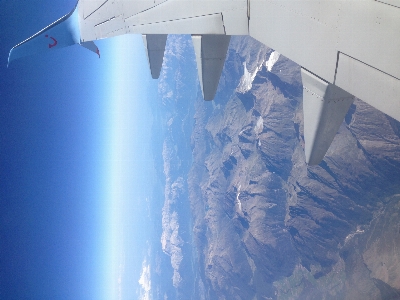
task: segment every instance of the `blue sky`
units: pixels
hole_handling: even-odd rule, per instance
[[[101,52],[101,59],[91,52],[77,45],[46,54],[22,58],[6,68],[8,52],[12,47],[70,11],[75,6],[75,1],[57,1],[42,0],[33,2],[19,1],[2,2],[0,12],[1,43],[0,90],[0,299],[118,299],[118,279],[121,275],[122,261],[129,261],[131,266],[122,281],[137,282],[146,247],[145,214],[141,213],[145,208],[150,179],[153,171],[149,148],[150,139],[151,114],[146,104],[146,92],[151,80],[140,36],[127,36],[97,42]]]

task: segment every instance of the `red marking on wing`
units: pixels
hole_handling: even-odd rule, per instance
[[[53,41],[53,43],[48,45],[49,48],[51,48],[57,45],[57,43],[58,43],[56,39],[52,37],[50,37]],[[45,37],[48,38],[49,37],[46,33]]]
[[[57,40],[55,38],[51,37],[50,38],[55,42],[53,44],[49,44],[49,48],[51,48],[57,45]]]

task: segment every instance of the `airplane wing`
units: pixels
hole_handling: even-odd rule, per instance
[[[334,137],[352,101],[349,97],[354,95],[400,122],[400,0],[385,0],[381,1],[367,0],[324,1],[306,0],[302,1],[292,0],[279,0],[257,1],[251,0],[250,11],[249,34],[260,41],[296,62],[302,66],[304,122],[305,126],[306,157],[308,164],[317,164],[321,161]],[[343,94],[342,90],[347,91],[347,95]]]
[[[50,51],[75,44],[80,42],[80,33],[78,15],[78,11],[75,7],[70,13],[64,16],[24,41],[13,47],[10,51],[8,61],[8,65],[12,61],[19,58],[38,53],[42,53]]]
[[[130,33],[141,33],[143,37],[152,77],[157,78],[161,70],[166,38],[168,34],[192,34],[203,97],[208,100],[214,99],[231,35],[249,35],[298,63],[302,68],[305,147],[306,161],[311,165],[320,163],[333,140],[355,96],[361,99],[400,122],[400,0],[332,0],[328,1],[308,0],[86,0],[80,0],[73,11],[15,47],[10,52],[9,61],[32,53],[43,52],[78,43],[92,51],[98,51],[97,46],[90,44],[95,40]]]

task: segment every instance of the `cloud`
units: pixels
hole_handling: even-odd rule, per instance
[[[162,250],[170,256],[171,265],[174,270],[172,279],[174,287],[178,287],[181,283],[182,279],[179,272],[179,268],[182,261],[183,257],[181,246],[183,245],[183,241],[179,234],[179,230],[178,213],[175,211],[169,212],[169,206],[164,205],[162,217],[163,230],[161,238]]]
[[[141,287],[139,299],[144,300],[150,300],[151,298],[151,279],[150,264],[147,264],[147,262],[145,258],[142,264],[142,270],[141,275],[138,281]]]
[[[166,182],[164,193],[165,197],[164,204],[162,211],[162,228],[161,243],[163,252],[170,256],[171,265],[174,271],[172,279],[173,286],[178,288],[182,280],[179,270],[183,257],[182,249],[183,241],[179,234],[179,217],[177,211],[175,210],[175,206],[179,198],[184,194],[185,188],[185,182],[183,178],[179,177],[175,180],[171,179],[172,167],[180,163],[175,159],[177,158],[175,145],[169,139],[165,139],[163,147],[164,171]]]

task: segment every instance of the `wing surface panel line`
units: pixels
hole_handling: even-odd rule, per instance
[[[133,25],[129,25],[128,28],[133,27],[147,25],[155,24],[159,24],[168,22],[172,22],[180,20],[187,20],[197,18],[222,14],[223,13],[214,13],[212,14],[203,15],[195,16],[191,17],[183,18],[168,20],[160,21],[149,23],[145,23]],[[223,19],[222,20],[223,22]]]
[[[124,18],[125,21],[128,20],[128,19],[140,14],[147,11],[152,9],[162,4],[163,4],[169,0],[165,0],[165,1],[159,3],[149,8],[143,10],[134,14],[129,16],[129,17]]]
[[[337,57],[335,71],[333,83],[335,85],[337,73],[338,71],[339,61],[340,51],[337,51]]]
[[[381,70],[375,67],[360,60],[354,57],[343,52],[339,52],[339,53],[344,55],[357,61],[363,64],[376,70],[397,80],[400,80],[400,78],[398,78],[395,76],[391,75],[391,74]]]
[[[226,34],[226,30],[224,22],[223,13],[221,12],[222,23],[224,32],[225,36]]]
[[[105,0],[101,5],[88,15],[89,16],[84,17],[84,21],[85,20],[88,18],[102,7],[109,1],[107,0]]]
[[[106,23],[115,19],[117,17],[113,16],[115,17],[112,17],[109,19],[99,23],[93,26],[96,27],[102,25]]]

